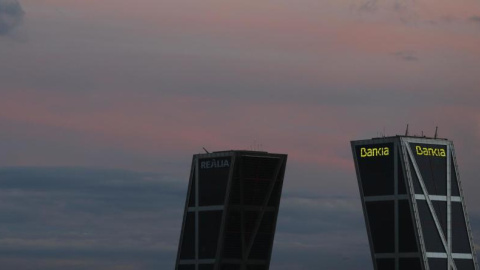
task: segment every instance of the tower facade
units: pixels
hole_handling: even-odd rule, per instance
[[[453,143],[449,140],[420,137],[397,136],[356,141],[351,142],[366,225],[367,229],[374,269],[379,270],[478,270],[472,237],[458,171]]]
[[[175,270],[268,270],[269,266],[286,164],[288,155],[254,151],[226,151],[194,155],[192,163],[190,178],[176,263]]]

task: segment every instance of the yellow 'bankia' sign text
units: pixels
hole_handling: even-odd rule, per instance
[[[388,147],[370,148],[368,148],[362,147],[360,153],[362,158],[369,157],[385,156],[389,156],[390,151]]]
[[[442,157],[446,157],[446,153],[444,149],[440,148],[425,147],[417,146],[416,147],[416,154],[420,156],[427,156]]]

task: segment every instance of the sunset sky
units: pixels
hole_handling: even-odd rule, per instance
[[[403,134],[408,123],[412,134],[433,136],[437,125],[440,136],[454,140],[475,241],[480,243],[480,56],[480,2],[476,0],[279,0],[275,1],[163,0],[0,0],[0,264],[3,269],[146,269],[173,269],[192,154],[203,152],[202,146],[211,151],[234,149],[257,149],[289,155],[271,267],[278,270],[334,269],[372,269],[371,261],[349,141],[387,135]]]

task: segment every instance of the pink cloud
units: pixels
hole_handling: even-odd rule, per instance
[[[428,100],[415,103],[417,95],[439,89],[438,97],[449,99],[443,103],[453,102],[453,95],[469,101],[479,97],[464,90],[446,94],[444,88],[475,90],[480,83],[476,64],[480,56],[480,36],[472,34],[471,25],[433,26],[421,22],[427,20],[436,20],[445,15],[468,18],[480,8],[473,1],[465,0],[466,5],[443,0],[431,6],[424,1],[413,7],[418,16],[415,23],[408,24],[386,18],[384,14],[360,15],[348,9],[348,1],[310,2],[311,6],[288,2],[279,3],[243,1],[129,1],[25,0],[28,16],[44,16],[31,7],[48,7],[56,23],[69,18],[76,23],[116,29],[118,35],[126,35],[125,40],[105,41],[95,55],[76,47],[80,56],[63,51],[64,56],[52,52],[36,55],[36,63],[48,63],[54,56],[65,61],[53,68],[54,72],[73,63],[81,66],[90,82],[100,89],[108,88],[110,93],[99,91],[100,101],[92,94],[60,94],[53,96],[30,90],[5,93],[0,100],[1,119],[50,127],[58,127],[91,137],[97,145],[110,145],[129,151],[147,154],[182,150],[190,152],[203,146],[216,149],[247,148],[256,139],[271,149],[290,153],[291,159],[301,162],[342,169],[350,168],[348,141],[366,130],[376,130],[397,120],[402,127],[421,112],[435,120],[445,110],[435,107],[436,114],[420,109]],[[212,81],[224,83],[221,87],[245,84],[245,91],[250,91],[252,97],[233,101],[238,95],[223,98],[177,95],[144,97],[122,84],[132,78],[142,81],[137,69],[142,67],[157,76],[152,70],[173,63],[172,77],[179,76],[174,83],[188,81],[190,89],[195,89],[195,85]],[[255,90],[267,85],[272,96],[278,95],[275,86],[292,83],[291,100],[270,102],[265,97],[255,101]],[[130,50],[143,54],[131,37],[146,37],[158,39],[158,52],[152,44],[149,53],[159,59],[137,58]],[[398,61],[391,53],[414,50],[422,60],[415,65]],[[385,97],[403,88],[401,95],[412,95],[413,102],[404,106],[393,101],[386,101]],[[339,93],[339,99],[349,99],[342,105],[329,104],[320,99]],[[373,100],[382,93],[379,104],[363,104],[369,97]],[[400,113],[381,115],[392,107]],[[123,50],[116,51],[123,41],[130,42]],[[148,87],[157,87],[159,82],[146,76],[152,82]],[[92,62],[98,64],[98,71],[91,70]],[[118,88],[131,94],[115,94]],[[95,62],[98,55],[109,61]],[[310,89],[303,93],[295,85]],[[185,47],[177,46],[180,39]],[[459,113],[456,107],[450,114]],[[248,89],[250,82],[256,89]],[[137,31],[143,35],[130,35]],[[299,94],[306,94],[302,101]]]
[[[247,149],[256,140],[264,145],[266,150],[276,152],[289,152],[292,160],[311,163],[331,167],[345,168],[350,166],[349,161],[342,157],[338,157],[339,149],[344,149],[348,144],[349,136],[338,136],[335,132],[319,128],[319,120],[325,126],[335,126],[336,118],[321,117],[335,114],[340,117],[344,114],[340,108],[328,107],[306,107],[302,105],[257,103],[246,104],[242,102],[228,104],[224,111],[217,107],[221,100],[174,96],[151,100],[137,100],[132,96],[115,99],[108,107],[97,109],[86,108],[81,110],[82,104],[76,104],[76,98],[65,96],[47,97],[31,91],[19,91],[14,94],[4,95],[0,101],[2,111],[1,120],[51,127],[63,128],[90,138],[94,138],[94,144],[109,145],[130,151],[149,155],[157,153],[199,150],[204,146],[212,150],[239,149]],[[46,133],[37,136],[50,136]],[[94,147],[92,144],[84,147]]]

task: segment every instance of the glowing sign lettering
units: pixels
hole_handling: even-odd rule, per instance
[[[446,157],[446,153],[444,149],[440,148],[436,148],[426,147],[416,146],[416,154],[420,156],[427,156],[442,157]]]
[[[389,152],[390,152],[388,147],[372,148],[368,148],[362,147],[360,153],[361,151],[361,156],[362,158],[369,157],[385,156],[389,156]]]

